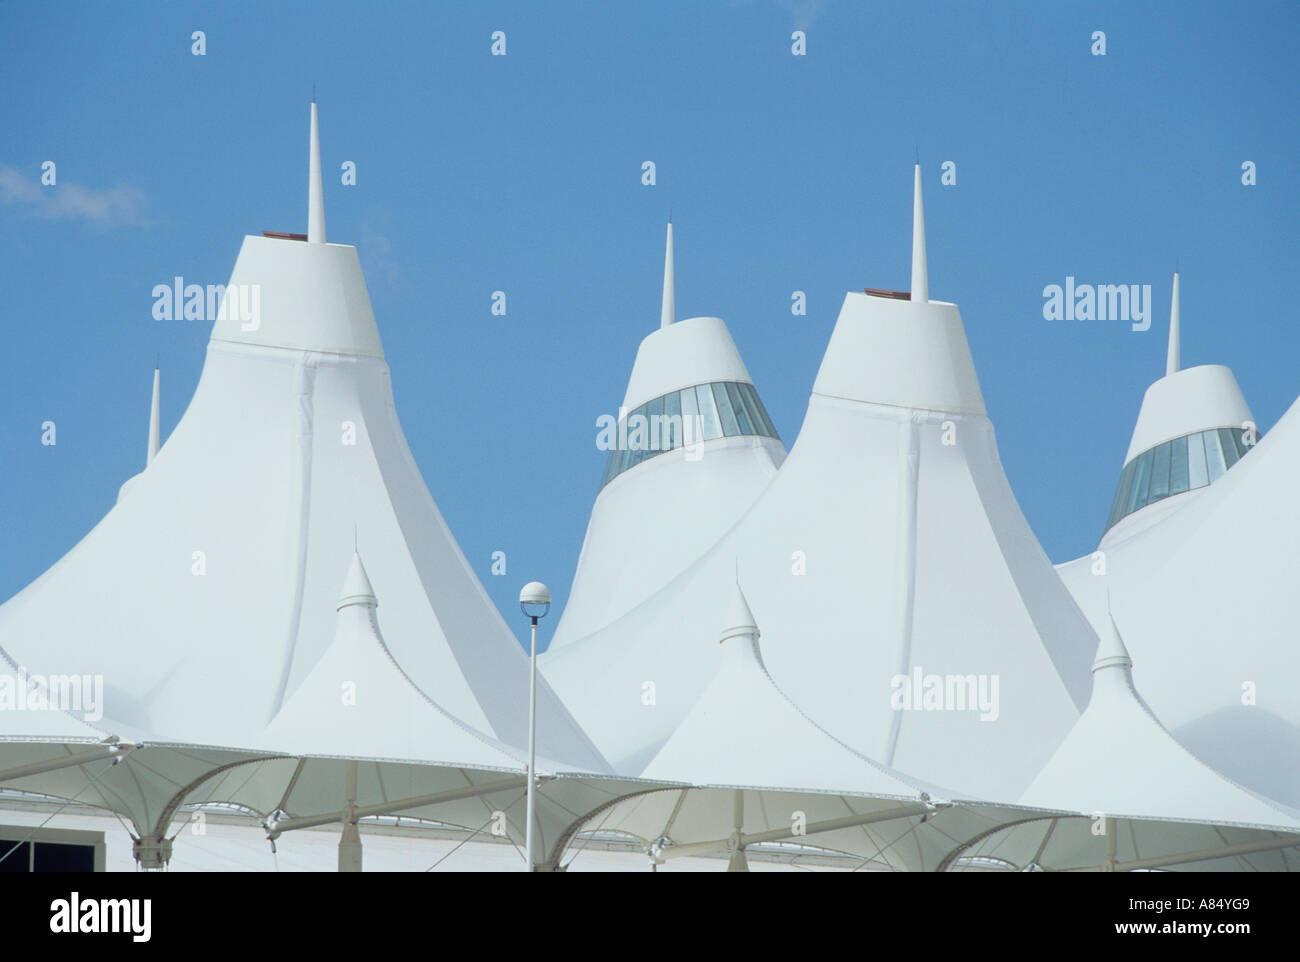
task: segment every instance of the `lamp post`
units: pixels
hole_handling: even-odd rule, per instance
[[[549,589],[541,582],[530,582],[523,587],[520,594],[520,606],[524,614],[531,622],[529,709],[525,847],[527,871],[535,871],[536,863],[534,844],[535,828],[535,801],[536,779],[535,773],[537,646],[537,628],[539,619],[548,613],[550,605]]]

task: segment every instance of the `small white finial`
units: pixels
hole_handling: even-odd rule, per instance
[[[757,640],[760,634],[758,627],[738,582],[733,589],[727,613],[726,624],[720,634],[719,642],[724,643],[733,638],[742,637]]]
[[[911,286],[911,300],[915,302],[928,302],[929,298],[921,178],[921,168],[918,162],[914,169],[914,207]]]
[[[674,272],[673,231],[672,223],[670,218],[667,226],[666,245],[661,313],[661,328],[666,328],[675,322],[675,295]]]
[[[373,608],[377,606],[377,600],[361,559],[358,553],[354,551],[336,609],[340,610],[346,606],[361,605]]]
[[[1180,315],[1179,274],[1175,271],[1173,278],[1169,337],[1167,358],[1166,377],[1180,371]]]
[[[1092,669],[1094,673],[1102,668],[1119,667],[1127,671],[1132,668],[1132,660],[1120,634],[1113,616],[1109,587],[1107,593],[1107,623],[1099,635],[1099,645]]]
[[[326,244],[326,230],[325,225],[317,105],[313,99],[310,112],[309,181],[309,199],[308,242],[315,244]]]
[[[1104,668],[1119,667],[1127,671],[1132,667],[1131,657],[1123,641],[1112,615],[1108,612],[1106,625],[1100,634],[1099,644],[1092,670],[1095,672]]]
[[[154,373],[148,437],[148,449],[146,466],[150,465],[157,454],[160,447],[160,370],[157,366]]]

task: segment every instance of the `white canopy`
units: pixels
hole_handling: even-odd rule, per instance
[[[406,760],[520,772],[523,764],[506,746],[495,743],[458,720],[421,691],[406,675],[383,641],[376,615],[378,601],[359,555],[354,553],[338,604],[338,625],[332,643],[251,747],[284,754]]]
[[[720,653],[710,643],[714,613],[739,576],[765,630],[764,660],[775,683],[803,713],[853,749],[898,771],[980,798],[1017,798],[1071,726],[1086,701],[1089,657],[1097,641],[1022,517],[1002,470],[956,306],[942,302],[848,293],[822,364],[800,435],[779,472],[737,524],[712,549],[651,598],[599,631],[548,652],[543,661],[547,676],[619,772],[639,773],[697,703],[718,668]],[[911,687],[916,676],[970,692],[968,681],[998,687],[996,711],[923,709],[919,695],[893,708],[902,683]]]
[[[1022,805],[1103,814],[1107,817],[1144,818],[1300,831],[1300,815],[1238,786],[1197,759],[1173,739],[1135,690],[1131,673],[1133,663],[1112,618],[1103,634],[1094,665],[1093,693],[1089,705],[1067,737],[1019,801]]]
[[[355,248],[325,242],[316,111],[312,106],[309,240],[248,236],[222,298],[196,394],[172,435],[158,449],[155,388],[147,468],[122,488],[118,502],[83,540],[41,577],[0,608],[0,659],[34,672],[103,678],[103,716],[94,730],[66,722],[46,732],[27,712],[0,719],[0,784],[100,804],[132,820],[146,866],[166,862],[173,817],[182,805],[211,800],[329,822],[359,807],[400,809],[480,802],[488,791],[523,790],[523,766],[513,746],[527,743],[528,660],[477,580],[425,488],[396,418],[386,363]],[[549,767],[601,772],[608,766],[544,682],[538,688],[539,752]],[[384,592],[384,636],[373,618],[371,578]],[[120,754],[94,744],[108,733],[132,745]],[[351,558],[355,563],[341,604],[338,586]],[[368,573],[356,557],[357,547],[371,559]]]
[[[1110,528],[1094,554],[1060,566],[1062,578],[1099,633],[1108,629],[1112,615],[1136,659],[1135,677],[1147,701],[1179,742],[1203,762],[1257,793],[1298,809],[1300,802],[1300,690],[1284,680],[1300,677],[1300,652],[1295,643],[1295,627],[1300,621],[1300,599],[1293,588],[1300,576],[1300,516],[1295,509],[1295,479],[1300,472],[1300,400],[1293,404],[1269,434],[1259,439],[1245,401],[1229,369],[1214,364],[1181,370],[1177,276],[1166,375],[1151,385],[1144,398],[1117,497],[1131,513]]]
[[[1296,808],[1300,803],[1300,689],[1288,680],[1300,677],[1300,650],[1295,643],[1295,626],[1300,623],[1300,595],[1293,589],[1300,576],[1300,515],[1295,510],[1295,480],[1300,472],[1300,404],[1298,400],[1267,435],[1221,479],[1165,518],[1128,538],[1105,544],[1102,557],[1085,557],[1061,567],[1062,577],[1094,624],[1105,625],[1108,591],[1116,621],[1136,661],[1135,677],[1144,697],[1180,743],[1212,767],[1254,791]]]
[[[612,451],[604,482],[597,495],[566,607],[548,648],[556,651],[606,625],[646,600],[712,546],[732,526],[773,477],[786,455],[724,321],[714,316],[675,320],[673,232],[668,224],[661,325],[641,342],[619,413],[619,447],[636,446],[635,418],[678,417],[682,438],[667,439],[670,428],[650,425],[646,443],[655,444],[643,457],[619,460],[620,450]]]
[[[525,744],[527,737],[527,658],[467,563],[423,483],[397,421],[386,365],[355,247],[324,243],[322,214],[312,241],[247,236],[223,298],[196,394],[174,432],[101,522],[59,562],[0,609],[0,649],[31,670],[103,675],[106,690],[104,727],[122,736],[198,744],[244,746],[261,742],[263,731],[311,676],[334,636],[338,583],[356,544],[369,560],[369,574],[383,589],[385,642],[411,682],[460,722],[504,743]],[[546,684],[537,693],[542,753],[585,770],[602,770],[604,762]]]
[[[839,742],[809,719],[778,690],[765,669],[759,649],[759,628],[738,584],[733,589],[720,641],[724,650],[719,671],[642,774],[645,778],[702,785],[843,792],[919,801],[922,789],[900,778]]]

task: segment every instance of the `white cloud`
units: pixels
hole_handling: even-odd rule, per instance
[[[829,5],[832,0],[765,0],[773,3],[788,12],[792,16],[792,29],[807,30],[812,24]],[[730,0],[730,6],[734,9],[752,7],[756,0]]]
[[[144,193],[136,188],[126,186],[98,189],[72,184],[40,185],[39,176],[25,176],[16,168],[0,165],[0,206],[24,209],[41,218],[55,220],[71,218],[91,221],[102,225],[142,223],[146,199]]]
[[[778,0],[781,6],[790,12],[793,16],[795,29],[807,30],[828,5],[829,0]]]

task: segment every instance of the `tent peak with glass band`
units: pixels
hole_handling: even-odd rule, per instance
[[[1125,523],[1129,517],[1160,501],[1210,486],[1248,452],[1259,437],[1250,410],[1230,369],[1221,365],[1201,365],[1181,370],[1179,275],[1174,275],[1165,376],[1152,383],[1144,395],[1103,537],[1106,544],[1132,534],[1176,508],[1171,503],[1161,511],[1144,513],[1142,522]]]

